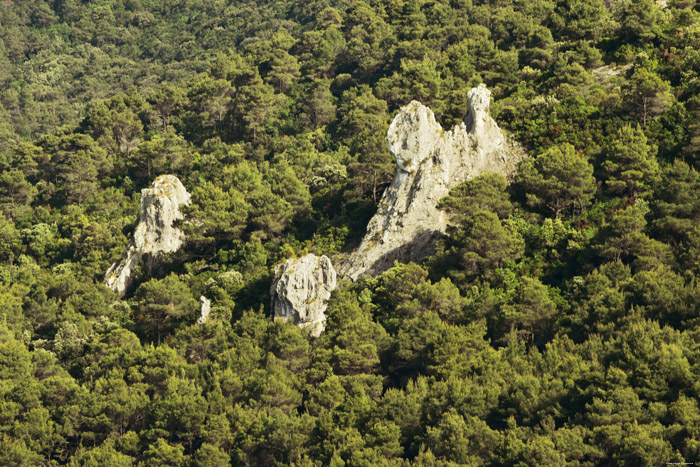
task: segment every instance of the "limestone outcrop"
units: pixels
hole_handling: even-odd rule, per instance
[[[517,144],[509,142],[489,113],[491,92],[482,84],[468,93],[468,110],[464,122],[445,132],[429,108],[416,101],[402,107],[388,130],[388,145],[397,162],[397,169],[392,182],[383,195],[376,214],[370,221],[360,246],[339,268],[339,274],[355,281],[362,274],[378,274],[390,268],[395,261],[404,262],[416,260],[434,253],[435,240],[447,231],[447,215],[437,208],[437,204],[456,185],[484,172],[498,172],[509,178],[525,154]]]
[[[184,233],[173,224],[183,218],[180,208],[189,204],[190,196],[178,178],[172,175],[163,175],[155,179],[150,188],[143,189],[141,193],[140,220],[135,230],[133,239],[125,251],[121,259],[110,267],[105,276],[105,285],[120,295],[124,295],[131,284],[137,267],[145,266],[150,269],[154,266],[157,259],[160,255],[177,251],[182,245],[184,241]]]
[[[204,296],[200,296],[199,300],[200,306],[200,316],[198,319],[197,324],[202,325],[206,323],[210,314],[211,310],[211,301]]]
[[[327,302],[337,283],[336,271],[333,267],[329,258],[325,256],[317,257],[311,253],[301,258],[288,259],[285,263],[278,265],[275,270],[276,279],[271,288],[272,306],[275,320],[291,320],[301,328],[306,328],[312,336],[317,337],[322,333],[325,328]]]

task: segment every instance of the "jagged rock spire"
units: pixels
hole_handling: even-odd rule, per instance
[[[510,176],[524,154],[517,145],[510,143],[490,115],[490,92],[483,84],[468,92],[468,108],[465,121],[446,132],[436,120],[432,111],[417,101],[412,101],[397,114],[388,131],[388,148],[397,160],[397,168],[393,181],[382,197],[376,214],[370,221],[360,247],[340,266],[339,273],[354,280],[363,274],[378,274],[391,267],[395,261],[405,262],[418,259],[434,253],[434,241],[447,230],[447,221],[445,213],[437,209],[437,204],[456,185],[484,172],[495,172]]]

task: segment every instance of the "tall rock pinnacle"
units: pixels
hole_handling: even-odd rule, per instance
[[[105,285],[120,295],[124,295],[133,281],[135,269],[144,263],[144,256],[148,256],[146,265],[151,268],[155,260],[160,254],[175,252],[181,247],[184,241],[184,235],[178,228],[174,226],[174,222],[183,218],[180,208],[190,203],[190,196],[178,178],[172,175],[162,175],[155,179],[151,187],[141,190],[140,220],[135,230],[133,239],[125,251],[120,261],[113,264],[108,270],[105,276]]]
[[[414,100],[397,113],[388,131],[388,148],[397,160],[397,169],[392,182],[383,195],[376,214],[370,221],[360,246],[339,268],[339,273],[355,281],[362,274],[378,274],[390,268],[395,261],[404,262],[416,260],[434,253],[434,242],[447,230],[447,219],[445,213],[437,209],[438,202],[456,185],[484,172],[497,172],[507,177],[512,174],[524,154],[517,145],[509,142],[489,113],[491,92],[483,84],[468,93],[468,110],[464,121],[449,131],[444,131],[429,108]]]

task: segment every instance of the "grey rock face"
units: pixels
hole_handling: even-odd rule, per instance
[[[197,322],[197,324],[201,325],[205,324],[211,311],[211,301],[204,296],[200,296],[199,302],[200,304],[200,316]]]
[[[148,254],[149,262],[154,261],[160,254],[175,252],[181,247],[184,241],[184,234],[173,223],[183,218],[180,208],[190,203],[190,196],[178,178],[172,175],[163,175],[155,179],[151,187],[141,191],[140,221],[135,230],[133,239],[119,262],[114,263],[107,272],[105,278],[105,285],[120,295],[124,294],[132,282],[135,268],[144,264],[144,256]],[[150,268],[154,264],[145,264]]]
[[[484,172],[497,172],[509,177],[525,154],[516,144],[509,142],[489,113],[490,103],[490,92],[483,84],[468,93],[468,111],[464,122],[445,132],[429,108],[414,100],[402,108],[393,121],[388,131],[388,145],[397,162],[397,168],[393,181],[382,197],[376,214],[369,222],[366,234],[359,247],[339,268],[340,274],[354,280],[363,274],[378,274],[390,268],[395,261],[404,262],[416,260],[434,253],[434,241],[446,232],[447,220],[445,213],[437,209],[437,204],[456,185]]]
[[[307,329],[312,336],[318,337],[325,328],[327,302],[337,283],[336,273],[329,258],[325,256],[317,257],[311,253],[301,258],[288,259],[285,263],[278,265],[275,270],[276,280],[271,287],[272,305],[275,320],[291,320],[300,327]]]

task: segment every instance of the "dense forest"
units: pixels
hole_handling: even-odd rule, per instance
[[[176,466],[575,465],[659,465],[700,460],[700,132],[700,3],[692,0],[84,0],[0,0],[0,465]],[[358,244],[396,167],[385,138],[393,115],[413,98],[429,106],[446,129],[463,120],[470,88],[482,83],[491,89],[493,117],[529,154],[511,181],[489,173],[458,186],[441,203],[453,225],[434,255],[417,264],[397,264],[382,275],[343,282],[329,300],[327,329],[316,339],[292,324],[271,320],[269,291],[275,264],[310,252],[342,259]],[[131,293],[121,298],[103,285],[105,270],[122,255],[138,220],[140,193],[160,174],[176,174],[192,195],[184,249],[167,256],[157,273],[142,271]],[[211,318],[197,325],[199,295],[212,299]]]

